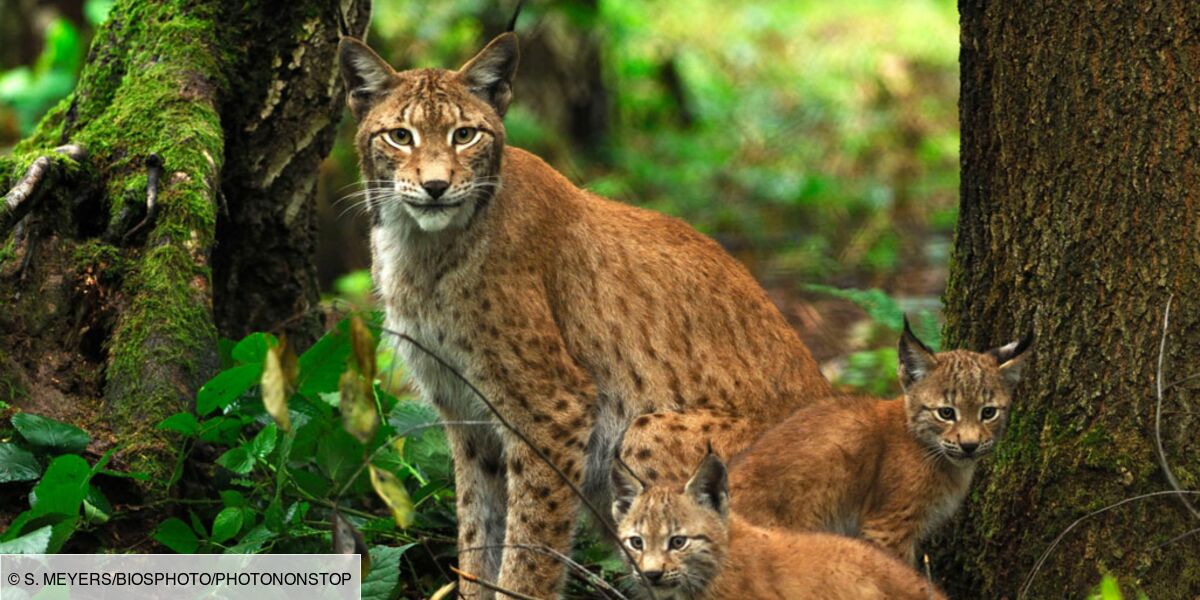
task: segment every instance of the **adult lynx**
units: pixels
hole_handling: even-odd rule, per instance
[[[734,509],[755,524],[799,530],[819,529],[864,536],[914,564],[917,543],[956,511],[966,493],[978,459],[992,451],[1005,430],[1012,399],[1011,393],[1026,360],[1031,337],[984,353],[958,350],[934,354],[912,334],[906,321],[899,347],[899,375],[906,395],[886,402],[869,398],[833,398],[807,406],[768,432],[732,462],[730,474]]]
[[[345,38],[338,51],[350,107],[358,123],[356,143],[369,193],[374,279],[385,307],[387,328],[412,336],[463,373],[494,402],[499,412],[591,496],[602,502],[609,496],[609,466],[621,432],[639,415],[658,412],[681,418],[723,419],[724,431],[716,447],[730,453],[811,398],[827,395],[830,389],[807,350],[747,271],[714,243],[680,221],[603,199],[580,190],[532,154],[506,146],[503,122],[518,61],[517,37],[509,32],[498,37],[460,70],[422,69],[396,72],[360,41]],[[562,480],[521,441],[501,427],[448,427],[455,462],[460,563],[464,571],[539,598],[557,593],[562,567],[548,555],[500,545],[544,545],[567,552],[579,502]],[[423,396],[435,404],[447,421],[492,419],[486,407],[444,367],[407,344],[398,344]],[[671,467],[672,459],[694,465],[710,436],[696,429],[671,438],[690,442],[670,456],[648,440],[639,449],[643,457]],[[479,588],[460,581],[467,595],[483,594]]]
[[[619,465],[612,471],[617,495],[613,508],[622,542],[639,567],[645,597],[660,600],[738,600],[752,598],[760,600],[818,599],[827,600],[925,600],[946,598],[912,570],[885,552],[859,540],[822,533],[781,531],[754,526],[730,510],[725,465],[713,454],[706,457],[684,487],[653,485],[646,488]],[[759,482],[768,487],[773,482]]]

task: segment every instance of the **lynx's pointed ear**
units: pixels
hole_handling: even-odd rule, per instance
[[[365,44],[355,38],[343,37],[339,43],[338,52],[340,71],[346,85],[348,104],[356,120],[360,120],[374,103],[378,101],[382,95],[396,85],[397,80],[395,71],[387,63]]]
[[[472,93],[487,102],[503,117],[512,98],[512,86],[519,60],[519,45],[516,33],[506,32],[495,38],[480,52],[459,70],[459,75]]]
[[[903,388],[907,390],[910,386],[925,377],[936,365],[935,353],[912,333],[908,319],[904,316],[904,327],[898,349],[898,378]]]
[[[1029,354],[1027,350],[1031,347],[1034,337],[1031,331],[1016,341],[990,350],[986,353],[996,359],[1003,382],[1010,388],[1014,387],[1021,379],[1023,370]]]
[[[700,505],[716,511],[724,520],[728,515],[729,509],[728,480],[726,467],[717,455],[710,451],[704,458],[695,472],[685,486],[685,493]]]
[[[611,473],[613,492],[612,516],[615,522],[620,523],[631,507],[634,499],[644,491],[644,487],[642,483],[622,460],[618,457],[614,459]]]

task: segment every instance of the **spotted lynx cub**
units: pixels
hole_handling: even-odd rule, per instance
[[[913,335],[906,320],[899,346],[899,379],[906,393],[900,398],[884,401],[867,398],[834,398],[803,408],[768,432],[732,462],[730,474],[734,510],[758,525],[799,530],[824,530],[865,537],[891,551],[913,565],[917,543],[952,514],[962,503],[978,459],[992,451],[1004,432],[1011,408],[1013,386],[1017,383],[1032,340],[1031,336],[984,353],[956,350],[935,354]]]
[[[665,600],[774,600],[811,599],[834,600],[925,600],[945,597],[911,569],[878,548],[859,540],[822,533],[781,531],[754,526],[729,509],[726,467],[714,454],[707,455],[683,488],[659,485],[646,488],[618,464],[613,472],[617,498],[612,507],[622,541],[645,578],[636,580],[644,597]]]
[[[829,387],[806,348],[749,273],[715,243],[678,220],[597,197],[578,188],[534,155],[505,145],[503,117],[510,102],[518,58],[517,36],[506,32],[458,70],[420,69],[397,72],[360,41],[345,38],[338,55],[357,127],[356,144],[368,190],[373,277],[386,312],[386,328],[411,336],[453,366],[492,400],[501,415],[601,507],[609,503],[609,467],[621,433],[640,415],[656,414],[655,423],[672,422],[671,438],[642,438],[632,459],[674,472],[698,461],[709,438],[722,452],[733,452],[807,401],[828,395]],[[552,597],[560,588],[562,565],[549,554],[526,549],[543,545],[567,553],[580,502],[559,476],[524,442],[498,424],[447,428],[456,471],[459,566],[466,572],[529,596]],[[397,345],[420,391],[449,422],[493,419],[491,412],[452,372],[411,345],[384,340]],[[468,597],[492,595],[463,580],[458,590]]]

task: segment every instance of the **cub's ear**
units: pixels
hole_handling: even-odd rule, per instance
[[[685,493],[701,506],[715,510],[723,520],[728,516],[729,508],[728,480],[726,467],[717,455],[710,451],[704,458],[695,472],[685,486]]]
[[[907,390],[909,386],[924,378],[936,365],[936,360],[933,351],[915,336],[905,315],[903,325],[903,332],[899,342],[898,353],[898,378],[903,388]]]
[[[397,84],[396,72],[380,57],[371,49],[359,40],[349,37],[343,37],[339,43],[338,52],[340,71],[347,88],[347,100],[352,113],[357,121],[361,119],[375,102],[386,92]]]
[[[1023,370],[1034,338],[1032,330],[1018,340],[988,351],[987,354],[996,360],[1003,381],[1010,388],[1014,387],[1021,379]]]
[[[641,481],[631,471],[627,465],[617,457],[614,461],[611,472],[613,491],[612,515],[616,523],[620,523],[628,512],[635,498],[645,490]]]
[[[461,68],[458,72],[464,83],[472,93],[487,102],[503,117],[512,98],[512,86],[519,60],[519,45],[516,33],[506,32],[495,38],[481,51]]]

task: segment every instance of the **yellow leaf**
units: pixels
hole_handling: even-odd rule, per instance
[[[376,343],[373,336],[361,318],[355,315],[350,322],[350,328],[352,355],[355,366],[360,374],[369,381],[373,381],[375,377],[376,361]]]
[[[342,376],[340,382],[340,399],[339,406],[342,416],[344,429],[362,443],[367,445],[374,436],[379,426],[379,420],[374,399],[373,388],[370,381],[357,374],[352,370],[347,370]]]
[[[371,484],[376,493],[390,508],[395,523],[402,528],[406,528],[412,523],[414,515],[414,509],[411,499],[403,485],[397,477],[389,472],[370,464],[369,468]]]
[[[290,431],[290,420],[288,412],[287,401],[289,391],[282,358],[283,349],[279,347],[273,347],[268,349],[265,359],[264,368],[261,380],[262,399],[267,412],[275,421],[280,430],[286,432]]]
[[[451,582],[438,589],[430,598],[429,600],[443,600],[449,597],[451,593],[456,589],[457,582]]]
[[[392,448],[401,456],[403,456],[405,441],[406,438],[400,437],[395,439],[392,443]]]
[[[361,555],[360,570],[361,578],[365,579],[371,568],[370,554],[362,535],[352,524],[341,516],[339,511],[335,508],[333,513],[332,538],[334,553],[343,554],[352,554],[357,553]]]

